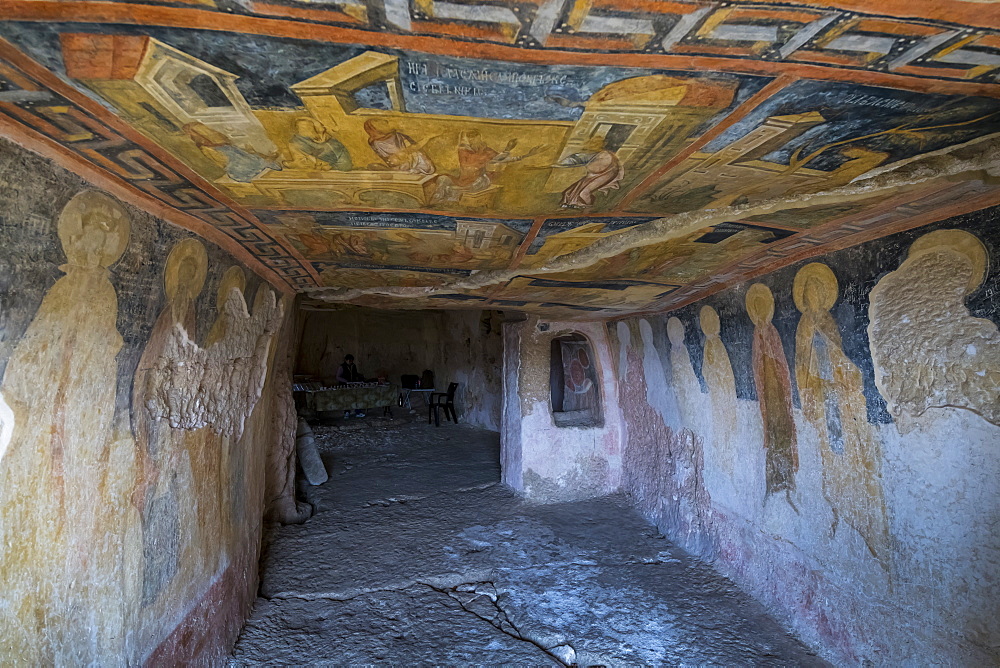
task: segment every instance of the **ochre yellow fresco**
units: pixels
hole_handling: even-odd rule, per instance
[[[793,285],[794,302],[801,314],[796,333],[795,373],[803,414],[818,432],[823,466],[823,491],[834,512],[834,531],[841,520],[859,532],[873,555],[886,571],[890,570],[891,544],[881,483],[880,464],[882,460],[880,442],[868,423],[863,383],[860,370],[844,353],[839,329],[830,311],[838,299],[838,282],[831,269],[822,263],[809,263],[797,272]]]
[[[0,466],[0,583],[10,604],[0,607],[0,644],[8,661],[24,665],[68,665],[117,663],[120,659],[134,584],[126,580],[134,571],[124,568],[130,524],[137,519],[126,503],[132,482],[131,444],[115,438],[113,425],[117,372],[116,357],[124,342],[116,327],[118,300],[107,269],[126,250],[131,224],[121,205],[102,194],[88,190],[71,199],[58,219],[58,232],[67,260],[60,268],[64,275],[50,288],[8,362],[1,387],[16,419],[12,438]]]

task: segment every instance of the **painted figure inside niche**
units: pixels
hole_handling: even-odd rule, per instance
[[[699,313],[699,323],[705,336],[703,352],[702,372],[706,382],[712,402],[712,421],[714,445],[718,453],[718,458],[724,470],[730,477],[734,475],[739,454],[736,450],[737,424],[737,402],[735,378],[729,355],[720,337],[721,325],[718,313],[709,305],[702,307]]]
[[[493,179],[503,165],[521,161],[535,154],[540,147],[534,147],[523,155],[515,156],[511,153],[518,144],[518,139],[512,139],[507,143],[502,151],[497,151],[487,145],[479,130],[474,129],[464,131],[460,134],[458,148],[459,172],[458,176],[444,175],[439,176],[436,183],[436,189],[431,202],[457,202],[463,194],[473,194],[487,191],[493,184]]]
[[[151,419],[150,410],[159,389],[154,381],[156,365],[164,355],[173,329],[180,326],[192,339],[196,333],[195,306],[207,276],[207,252],[201,242],[195,239],[186,239],[177,243],[168,255],[164,272],[164,285],[167,302],[152,329],[134,375],[132,401],[132,424],[140,468],[133,499],[143,518],[144,563],[143,604],[149,606],[174,576],[182,559],[182,526],[186,533],[198,524],[188,506],[193,502],[190,491],[196,489],[192,479],[191,464],[185,449],[185,432],[172,429],[167,421]]]
[[[303,117],[295,121],[295,132],[288,144],[292,159],[284,163],[285,168],[319,171],[350,171],[354,168],[351,156],[344,145],[321,123],[311,118]]]
[[[97,665],[121,653],[128,576],[122,567],[122,543],[129,515],[121,505],[131,488],[128,445],[115,440],[112,426],[117,382],[117,355],[124,342],[116,327],[119,303],[107,269],[122,255],[129,241],[130,221],[121,204],[100,192],[86,191],[73,197],[60,214],[56,228],[67,260],[60,268],[64,274],[48,291],[9,361],[1,388],[15,418],[15,427],[0,469],[0,585],[7,603],[0,607],[0,644],[6,660],[18,665]]]
[[[364,128],[369,137],[368,142],[370,147],[383,162],[369,165],[369,169],[398,171],[414,174],[433,175],[436,170],[435,165],[423,151],[424,146],[432,137],[419,142],[393,128],[386,119],[369,119],[364,123]]]
[[[901,431],[908,431],[912,420],[933,407],[953,407],[971,410],[995,425],[1000,425],[1000,333],[992,320],[973,317],[965,304],[965,299],[983,284],[989,264],[986,248],[975,235],[961,230],[939,230],[924,235],[914,242],[901,266],[881,279],[871,292],[868,330],[875,370],[876,383]]]
[[[591,357],[590,346],[587,341],[560,341],[563,368],[564,386],[563,411],[592,410],[599,408],[598,401],[596,370]]]
[[[873,556],[889,571],[890,561],[890,538],[880,474],[881,447],[868,422],[861,370],[844,354],[838,326],[830,312],[838,297],[838,282],[831,269],[822,263],[810,263],[798,271],[793,282],[793,299],[801,315],[796,334],[795,372],[803,413],[819,433],[823,466],[823,492],[834,513],[832,530],[834,534],[841,519],[860,533]]]
[[[183,125],[183,130],[203,154],[224,170],[229,178],[235,181],[248,183],[269,170],[280,171],[282,167],[277,161],[277,156],[263,156],[250,147],[242,148],[237,146],[224,134],[202,123],[194,122]]]
[[[752,367],[763,427],[763,443],[765,450],[766,495],[784,491],[789,504],[795,509],[790,493],[795,489],[795,475],[798,469],[797,433],[792,412],[791,383],[788,366],[778,331],[772,323],[775,307],[773,295],[765,285],[757,283],[750,286],[745,299],[748,314],[755,327],[752,348]]]
[[[587,173],[562,192],[561,206],[565,208],[585,208],[594,204],[595,195],[619,188],[619,182],[624,178],[624,169],[614,152],[606,149],[604,137],[595,135],[586,140],[581,147],[581,151],[570,155],[552,167],[563,168],[585,167]]]

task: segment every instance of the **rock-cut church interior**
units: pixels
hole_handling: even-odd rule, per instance
[[[0,664],[21,666],[328,665],[657,665],[1000,666],[1000,2],[977,0],[8,0],[0,4]]]

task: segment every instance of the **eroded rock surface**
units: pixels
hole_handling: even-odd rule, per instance
[[[263,567],[261,595],[234,651],[232,665],[283,664],[539,665],[824,665],[729,582],[664,539],[618,496],[550,505],[530,505],[499,484],[498,435],[460,425],[440,428],[369,419],[342,430],[315,426],[316,438],[331,475],[328,484],[309,490],[318,513],[304,525],[279,527],[271,537]]]

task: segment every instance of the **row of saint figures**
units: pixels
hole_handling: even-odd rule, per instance
[[[799,465],[799,436],[793,410],[793,373],[803,416],[818,436],[821,456],[823,496],[833,511],[833,536],[842,522],[854,528],[886,572],[891,570],[892,536],[880,471],[883,460],[879,435],[869,420],[862,372],[845,352],[838,324],[831,312],[839,297],[838,279],[828,265],[816,262],[803,266],[794,277],[791,296],[800,314],[795,335],[794,367],[790,369],[779,333],[774,325],[775,301],[771,290],[761,282],[751,285],[745,295],[745,309],[753,325],[751,364],[760,416],[764,454],[765,497],[782,494],[797,513],[793,497]],[[944,406],[971,410],[993,424],[1000,424],[1000,334],[994,321],[972,316],[964,300],[984,283],[988,262],[987,250],[975,235],[960,230],[941,230],[919,237],[898,269],[883,277],[870,293],[868,334],[877,385],[899,430],[904,431],[929,408]],[[711,399],[713,443],[722,469],[733,480],[741,460],[736,381],[716,310],[707,305],[700,308],[699,321],[704,336],[702,374]],[[672,317],[667,324],[675,378],[689,376],[687,387],[698,386],[684,343],[684,324]]]
[[[9,360],[0,387],[0,546],[0,588],[7,603],[0,607],[0,643],[6,659],[26,665],[118,662],[137,638],[126,631],[138,627],[143,638],[160,634],[162,621],[203,594],[208,582],[226,566],[228,550],[239,538],[247,455],[240,440],[243,423],[260,394],[273,333],[282,311],[270,289],[258,289],[252,316],[245,304],[246,277],[241,267],[229,267],[219,282],[216,301],[217,317],[200,346],[195,342],[195,306],[208,276],[208,255],[202,242],[192,238],[176,242],[165,259],[162,287],[167,301],[150,332],[133,378],[119,378],[118,358],[125,342],[118,328],[119,303],[109,268],[126,252],[132,229],[128,214],[118,202],[96,191],[83,191],[63,208],[56,227],[66,259],[62,275],[48,291]],[[170,375],[191,361],[200,369],[203,391],[252,384],[257,391],[228,392],[233,424],[205,421],[202,397],[168,381]],[[118,382],[131,383],[131,410],[129,416],[115,416]],[[199,411],[201,428],[192,428],[189,413]]]

